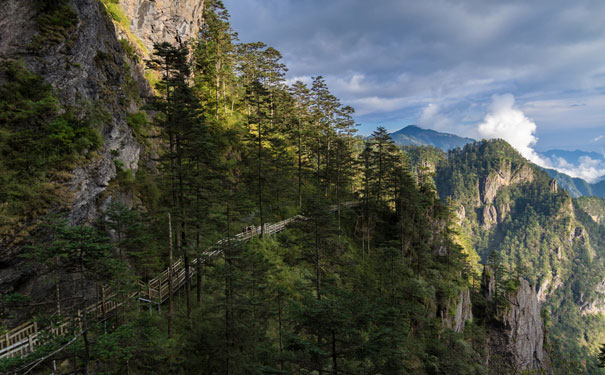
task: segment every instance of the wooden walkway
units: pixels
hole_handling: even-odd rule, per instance
[[[40,331],[37,322],[30,321],[7,332],[0,337],[0,359],[26,355],[32,352],[39,343]],[[169,267],[158,276],[145,283],[139,281],[139,290],[129,296],[150,303],[163,304],[169,297]],[[113,292],[107,287],[103,287],[102,297],[100,301],[88,306],[86,310],[88,319],[95,320],[102,318],[122,305],[124,301],[117,301]],[[184,285],[186,272],[182,257],[173,263],[173,273],[172,277],[173,291],[176,291]],[[304,220],[304,216],[298,215],[291,218],[272,224],[265,223],[264,234],[269,235],[277,233],[283,230],[294,221]],[[230,241],[245,241],[261,235],[261,226],[248,228],[243,232],[232,237]],[[79,324],[79,315],[73,320],[69,320],[58,327],[49,329],[54,336],[64,334],[70,325]],[[220,255],[222,247],[229,239],[222,239],[209,249],[205,250],[205,255],[211,257]],[[200,260],[196,258],[191,261],[190,270],[190,277],[195,276],[197,271],[196,264]],[[342,207],[351,206],[351,202],[340,205]],[[332,206],[332,211],[337,210],[336,206]]]

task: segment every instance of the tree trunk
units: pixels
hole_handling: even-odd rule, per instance
[[[230,223],[230,206],[227,204],[227,248],[223,251],[224,259],[226,265],[225,284],[225,332],[227,355],[225,366],[226,374],[231,375],[231,358],[232,340],[233,314],[232,309],[233,285],[231,275],[232,260],[231,257],[231,246]]]
[[[299,208],[302,208],[302,155],[301,128],[300,121],[298,121],[298,194]]]
[[[338,373],[337,357],[336,348],[336,342],[335,331],[333,330],[331,331],[332,345],[332,374],[337,375]]]
[[[198,253],[196,267],[197,272],[196,275],[196,292],[197,302],[198,306],[201,306],[201,290],[202,278],[201,271],[202,273],[201,261],[202,263],[200,244],[200,238],[199,227],[197,232],[196,239],[196,248]]]
[[[87,329],[87,314],[86,303],[87,303],[85,287],[84,278],[84,269],[82,255],[80,252],[80,289],[82,297],[82,311],[81,318],[82,332],[85,350],[84,355],[83,362],[84,360],[85,375],[89,375],[90,348],[90,346]]]
[[[173,331],[173,316],[174,312],[173,291],[173,249],[171,217],[170,213],[168,213],[168,218],[169,240],[169,272],[168,276],[169,290],[169,303],[168,326],[168,337],[172,339]],[[160,291],[161,289],[161,283],[160,285]]]
[[[185,275],[185,279],[183,287],[185,288],[186,302],[187,314],[187,318],[191,326],[192,322],[192,310],[190,296],[190,264],[189,257],[186,250],[184,256]]]
[[[318,223],[316,219],[315,224],[315,247],[316,269],[316,287],[317,299],[321,301],[321,264],[319,240],[319,232]]]
[[[261,232],[260,237],[263,237],[265,229],[263,213],[263,197],[262,190],[263,192],[262,175],[262,127],[260,117],[260,99],[257,95],[257,104],[258,126],[258,178],[259,200],[259,211],[261,228]]]
[[[282,317],[281,296],[282,298],[281,292],[279,292],[277,297],[278,301],[278,315],[279,335],[279,339],[280,361],[280,370],[283,371],[284,364],[283,357],[283,341],[282,328],[283,330],[282,321]]]

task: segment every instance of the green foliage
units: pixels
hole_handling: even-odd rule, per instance
[[[65,0],[38,0],[40,11],[36,18],[39,33],[35,36],[30,44],[30,48],[47,48],[47,46],[61,43],[70,37],[70,35],[77,25],[78,21],[78,15],[70,4]]]
[[[145,136],[147,133],[149,125],[149,121],[146,114],[143,112],[137,112],[135,113],[129,113],[127,116],[127,122],[133,131],[135,135],[139,139]]]
[[[286,69],[278,51],[261,43],[237,44],[224,7],[220,0],[205,0],[204,27],[192,50],[160,43],[148,63],[158,96],[148,101],[154,115],[151,124],[144,112],[128,113],[127,122],[138,140],[159,136],[157,164],[146,161],[135,174],[118,160],[119,150],[111,151],[118,174],[99,201],[100,205],[119,192],[135,206],[134,210],[112,202],[96,226],[71,226],[61,220],[40,231],[31,255],[60,287],[63,271],[86,286],[110,283],[124,302],[135,286],[133,278],[151,279],[166,263],[169,234],[165,217],[170,213],[174,255],[188,262],[197,258],[196,302],[188,283],[177,300],[174,318],[166,323],[166,310],[138,313],[138,307],[128,306],[102,324],[89,324],[85,334],[59,356],[84,366],[94,362],[99,372],[111,374],[183,373],[234,374],[288,373],[309,374],[485,374],[491,316],[519,286],[519,275],[535,283],[573,275],[577,279],[560,289],[544,311],[552,316],[552,343],[582,359],[589,351],[576,343],[602,342],[595,329],[603,320],[585,321],[574,302],[595,297],[581,286],[597,284],[590,272],[600,267],[596,251],[583,245],[605,243],[577,207],[578,222],[565,217],[571,202],[564,193],[551,193],[546,175],[537,173],[504,141],[479,142],[445,154],[430,148],[398,149],[382,127],[366,140],[355,137],[354,109],[342,105],[319,75],[308,88],[300,82],[288,88],[284,79]],[[49,85],[16,63],[7,63],[3,71],[8,83],[0,88],[0,218],[6,231],[13,230],[17,221],[31,220],[57,204],[58,174],[81,160],[83,154],[102,147],[96,128],[112,115],[94,106],[85,117],[60,107]],[[481,224],[481,185],[502,170],[518,171],[526,166],[534,179],[518,186],[503,186],[490,204],[508,209],[495,231]],[[470,284],[477,278],[468,257],[477,248],[486,261],[490,254],[497,254],[498,294],[495,304],[480,298]],[[216,240],[300,213],[306,217],[278,235],[248,241],[222,241],[219,252],[205,252],[218,249]],[[481,314],[460,333],[451,329],[460,299],[470,288]],[[128,20],[116,0],[102,0],[111,16],[130,38],[120,44],[132,63],[138,59]],[[64,34],[73,25],[53,12],[67,4],[46,2],[42,28],[51,36]],[[450,209],[437,197],[437,190],[444,200],[466,206],[466,217],[457,234]],[[125,79],[122,89],[135,103],[139,94],[132,80]],[[36,355],[50,352],[66,342],[64,338],[52,339]],[[98,50],[95,61],[103,66],[110,56]],[[565,365],[561,368],[587,369],[595,363]],[[340,204],[356,199],[359,204],[349,208]],[[575,228],[589,228],[590,234],[583,237]],[[552,253],[561,246],[561,257]]]
[[[130,21],[128,17],[124,12],[120,6],[119,1],[113,0],[102,0],[108,12],[114,21],[115,21],[119,24],[128,30],[130,26]]]
[[[126,56],[135,63],[138,63],[140,59],[136,49],[131,43],[128,39],[119,39],[119,42],[122,48],[122,49],[126,54]]]
[[[600,217],[602,209],[599,199],[572,200],[564,189],[554,192],[550,186],[550,177],[542,171],[532,166],[503,141],[488,141],[466,145],[464,149],[451,151],[447,159],[439,164],[435,179],[441,198],[450,202],[456,207],[464,206],[465,217],[461,222],[461,230],[480,254],[483,261],[495,267],[498,290],[513,292],[518,286],[519,277],[525,278],[538,290],[543,288],[550,293],[544,305],[543,319],[550,322],[549,331],[555,369],[559,373],[595,373],[596,344],[604,341],[602,329],[596,327],[604,321],[601,316],[581,313],[581,305],[599,298],[595,292],[605,271],[598,257],[604,242],[600,223],[593,219]],[[498,212],[497,224],[485,225],[484,214],[490,204]],[[485,192],[489,184],[497,191],[490,203],[485,198]],[[509,304],[502,294],[497,294],[496,303],[502,308]],[[523,171],[532,176],[515,182],[515,174]],[[498,184],[498,180],[507,178],[511,181]]]
[[[6,83],[0,87],[0,218],[0,236],[17,235],[22,225],[30,221],[58,202],[69,200],[67,194],[61,183],[67,177],[67,173],[82,156],[101,147],[102,143],[100,135],[90,124],[95,122],[96,114],[92,113],[83,119],[79,118],[69,109],[61,113],[61,109],[51,87],[42,78],[31,73],[20,62],[6,61],[2,64],[0,74],[4,75]]]

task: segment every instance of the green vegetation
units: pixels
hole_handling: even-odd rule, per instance
[[[435,181],[442,199],[450,201],[454,209],[464,205],[464,218],[461,222],[461,231],[480,255],[483,262],[489,262],[490,257],[497,256],[499,265],[505,274],[522,276],[543,293],[549,293],[543,308],[545,314],[551,317],[549,330],[554,366],[558,373],[600,373],[596,366],[596,351],[605,338],[602,328],[603,315],[583,312],[589,302],[602,300],[597,291],[605,270],[602,265],[603,227],[591,217],[599,218],[603,207],[598,199],[588,198],[573,201],[566,191],[560,189],[556,192],[551,189],[551,179],[546,173],[531,165],[503,141],[489,141],[467,145],[464,149],[450,151],[447,159],[438,166]],[[492,205],[497,214],[496,223],[486,224],[486,209]],[[496,189],[491,202],[485,200],[489,189]]]
[[[109,202],[102,220],[91,227],[69,226],[61,221],[27,239],[33,265],[46,269],[56,291],[36,313],[42,318],[56,313],[57,302],[63,318],[82,310],[88,296],[71,295],[75,279],[81,290],[98,289],[106,283],[119,292],[115,298],[125,300],[136,277],[147,281],[167,264],[168,248],[187,265],[197,258],[206,260],[194,279],[195,290],[188,284],[175,299],[175,310],[163,305],[161,314],[142,311],[128,304],[102,324],[87,320],[85,334],[72,332],[76,340],[53,356],[72,371],[96,368],[104,373],[256,373],[293,372],[459,374],[484,374],[482,355],[471,338],[450,329],[460,296],[469,287],[471,268],[451,229],[450,211],[439,200],[429,177],[413,178],[405,153],[396,147],[383,128],[362,143],[354,134],[353,108],[342,105],[319,75],[309,87],[300,82],[286,87],[280,52],[261,43],[236,45],[226,12],[219,1],[208,1],[201,38],[193,47],[194,64],[188,62],[189,49],[157,44],[155,54],[148,64],[158,72],[157,97],[148,104],[155,114],[150,123],[144,112],[128,114],[127,123],[140,138],[150,131],[162,138],[156,171],[142,166],[135,176],[116,159],[118,175],[107,189],[110,195],[128,197],[135,209]],[[208,258],[203,251],[221,238],[229,237],[247,227],[276,221],[302,213],[307,218],[274,238],[266,235],[249,242],[227,242],[218,256]],[[77,157],[89,143],[71,137],[80,134],[71,117],[56,115],[48,120],[39,114],[37,118],[51,130],[53,144]],[[36,353],[18,362],[23,364],[70,342],[73,336],[48,338]],[[47,87],[34,103],[41,106],[52,91]],[[170,247],[166,214],[170,213],[173,243]],[[474,337],[485,337],[480,327],[473,327]],[[356,207],[344,207],[342,202],[360,202]],[[22,116],[31,128],[33,115]],[[17,364],[5,360],[5,370]],[[99,202],[113,201],[105,194]]]
[[[286,68],[278,51],[262,43],[238,43],[221,0],[206,0],[203,31],[190,46],[157,45],[147,64],[157,96],[147,101],[146,111],[129,113],[125,120],[139,141],[157,137],[157,149],[142,158],[136,174],[119,160],[120,150],[109,150],[118,174],[95,203],[105,214],[91,225],[74,225],[46,214],[70,198],[62,182],[70,180],[68,172],[102,146],[96,125],[112,120],[104,108],[91,107],[83,118],[69,108],[62,108],[51,87],[16,61],[3,63],[0,107],[0,235],[22,241],[31,269],[39,272],[44,296],[3,295],[0,301],[3,322],[24,313],[33,314],[42,327],[58,327],[63,322],[79,319],[65,334],[41,336],[39,348],[27,357],[0,361],[0,370],[9,373],[51,354],[63,373],[150,374],[459,374],[519,373],[520,368],[488,368],[491,335],[499,326],[498,315],[507,309],[523,278],[551,293],[541,315],[548,325],[558,373],[597,373],[596,347],[602,342],[602,315],[581,314],[598,298],[605,235],[602,222],[593,219],[604,212],[596,201],[574,201],[563,191],[553,191],[548,176],[532,167],[504,141],[477,142],[445,154],[433,147],[399,149],[383,127],[367,138],[355,137],[354,111],[332,94],[322,76],[313,77],[311,84],[285,82]],[[133,292],[168,266],[169,258],[182,258],[187,283],[160,308],[152,301],[134,302]],[[495,271],[495,298],[486,299],[477,274],[480,259]],[[113,314],[88,317],[86,306],[106,298],[123,304]],[[129,22],[116,0],[102,1],[117,24],[128,30]],[[304,216],[277,235],[268,236],[265,225],[297,215]],[[121,43],[129,64],[139,57],[131,37]],[[235,234],[248,231],[260,225],[260,234],[248,242],[231,240]],[[135,104],[139,95],[133,81],[125,80],[122,89]],[[41,216],[48,217],[34,234],[30,226]],[[51,363],[43,359],[37,370],[49,374]],[[65,29],[70,24],[50,17],[48,23]],[[102,66],[109,56],[99,50],[95,60]],[[471,296],[475,321],[470,319],[467,295]]]
[[[69,39],[70,35],[74,30],[78,22],[78,18],[77,14],[69,2],[65,0],[38,0],[39,12],[36,18],[36,22],[38,29],[38,34],[34,37],[30,43],[30,49],[35,50],[45,48],[51,45],[59,44]]]
[[[119,4],[119,0],[101,0],[111,18],[115,21],[128,37],[130,47],[133,47],[132,43],[135,43],[145,55],[149,55],[150,53],[146,46],[144,44],[138,37],[131,32],[130,27],[130,20],[124,11]],[[124,51],[128,53],[127,49]]]
[[[60,202],[69,202],[69,195],[61,183],[69,178],[68,172],[83,156],[99,148],[102,142],[98,132],[88,124],[93,122],[94,114],[83,120],[78,118],[68,110],[60,114],[60,106],[51,88],[42,78],[32,74],[20,62],[4,61],[0,69],[7,83],[0,87],[0,216],[0,235],[4,240],[8,236],[17,238],[27,235],[27,227],[35,218]]]

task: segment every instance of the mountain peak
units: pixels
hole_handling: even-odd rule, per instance
[[[409,125],[391,134],[392,139],[398,144],[403,146],[416,145],[414,146],[427,145],[439,148],[445,151],[448,151],[455,148],[462,147],[468,143],[471,143],[475,141],[474,139],[462,137],[452,134],[439,132],[434,130],[422,128],[416,125]]]

